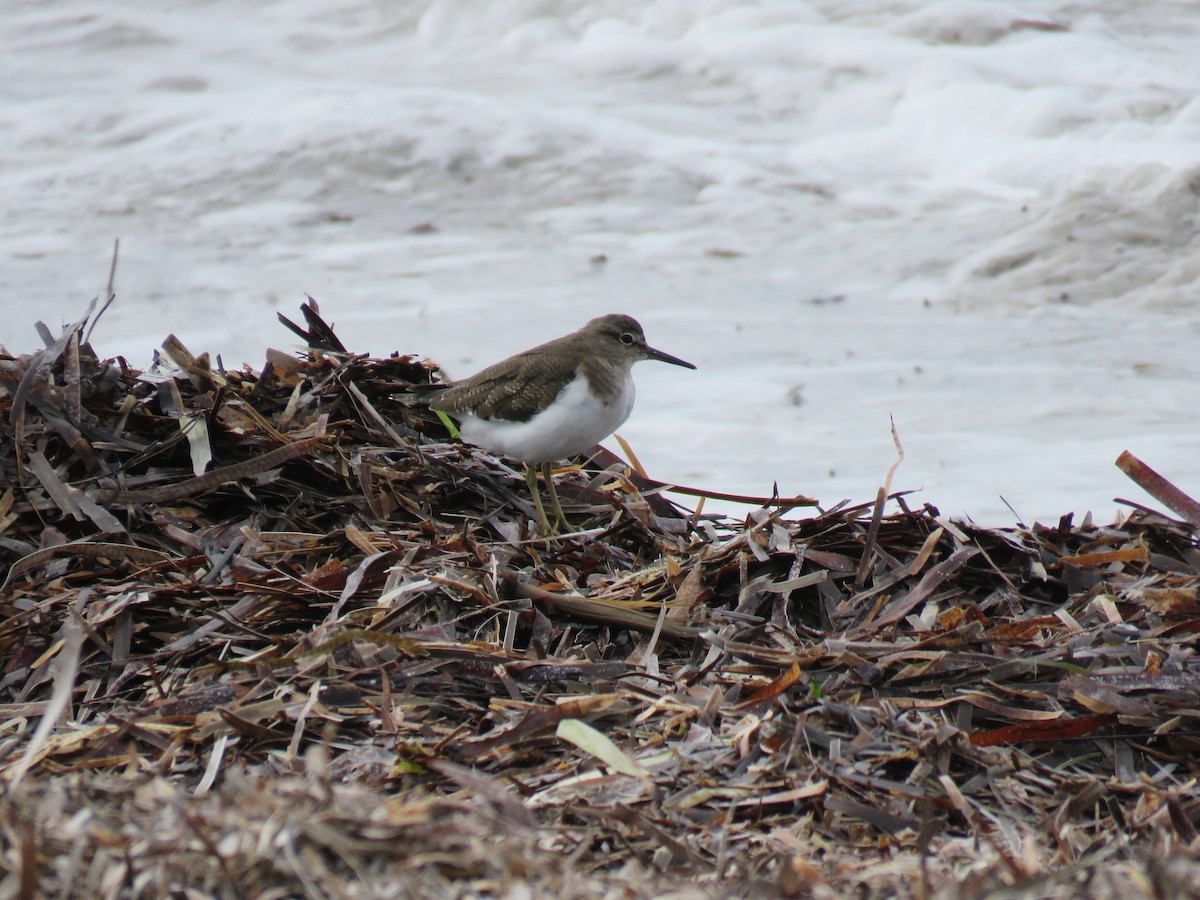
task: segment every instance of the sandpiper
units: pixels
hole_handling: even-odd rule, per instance
[[[648,346],[641,325],[629,315],[611,314],[593,319],[577,331],[510,357],[465,380],[452,383],[431,402],[431,408],[459,418],[461,437],[467,442],[527,464],[526,476],[544,534],[551,531],[537,490],[535,467],[541,470],[560,528],[565,521],[551,478],[551,462],[582,453],[612,433],[630,416],[636,394],[630,368],[638,361],[652,359],[692,369],[695,365]]]

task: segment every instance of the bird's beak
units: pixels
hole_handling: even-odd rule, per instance
[[[646,346],[645,351],[647,358],[695,370],[697,367],[693,364],[654,348]]]

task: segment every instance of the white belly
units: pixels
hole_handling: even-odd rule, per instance
[[[633,407],[635,391],[631,375],[627,375],[622,394],[613,403],[604,403],[592,394],[585,378],[580,374],[564,388],[551,406],[524,423],[494,419],[484,420],[469,414],[462,416],[461,435],[463,440],[496,453],[530,463],[540,463],[561,459],[581,453],[607,437],[627,419]]]

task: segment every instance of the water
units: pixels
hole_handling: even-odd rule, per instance
[[[143,366],[168,332],[233,364],[294,343],[274,319],[312,293],[353,350],[426,354],[459,376],[612,311],[638,316],[651,343],[700,365],[697,372],[638,366],[639,405],[621,431],[654,477],[730,491],[869,500],[895,458],[888,422],[893,416],[907,455],[894,483],[947,512],[990,524],[1029,521],[1089,510],[1110,518],[1115,495],[1148,501],[1111,463],[1128,448],[1192,493],[1200,493],[1200,444],[1190,414],[1195,398],[1200,170],[1200,9],[1185,3],[811,2],[470,2],[327,4],[313,1],[214,3],[9,3],[0,8],[0,308],[6,324],[0,342],[16,353],[36,347],[35,321],[73,321],[106,282],[113,238],[122,239],[116,301],[92,339],[99,352]]]

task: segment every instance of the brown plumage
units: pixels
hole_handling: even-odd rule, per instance
[[[535,486],[534,465],[540,468],[554,504],[555,517],[559,524],[566,522],[550,477],[551,462],[586,451],[620,426],[632,410],[635,391],[630,369],[639,360],[654,359],[694,369],[692,364],[647,346],[641,324],[627,315],[612,314],[593,319],[578,331],[515,355],[443,390],[429,406],[459,419],[462,440],[529,464],[526,477],[544,533],[551,531]]]
[[[433,409],[452,414],[468,413],[482,419],[525,422],[548,407],[578,374],[583,373],[592,392],[603,399],[614,398],[622,392],[629,369],[633,363],[643,359],[654,359],[694,369],[694,365],[647,346],[642,326],[629,315],[609,314],[592,320],[575,332],[524,351],[486,368],[470,378],[452,384],[430,404]]]

